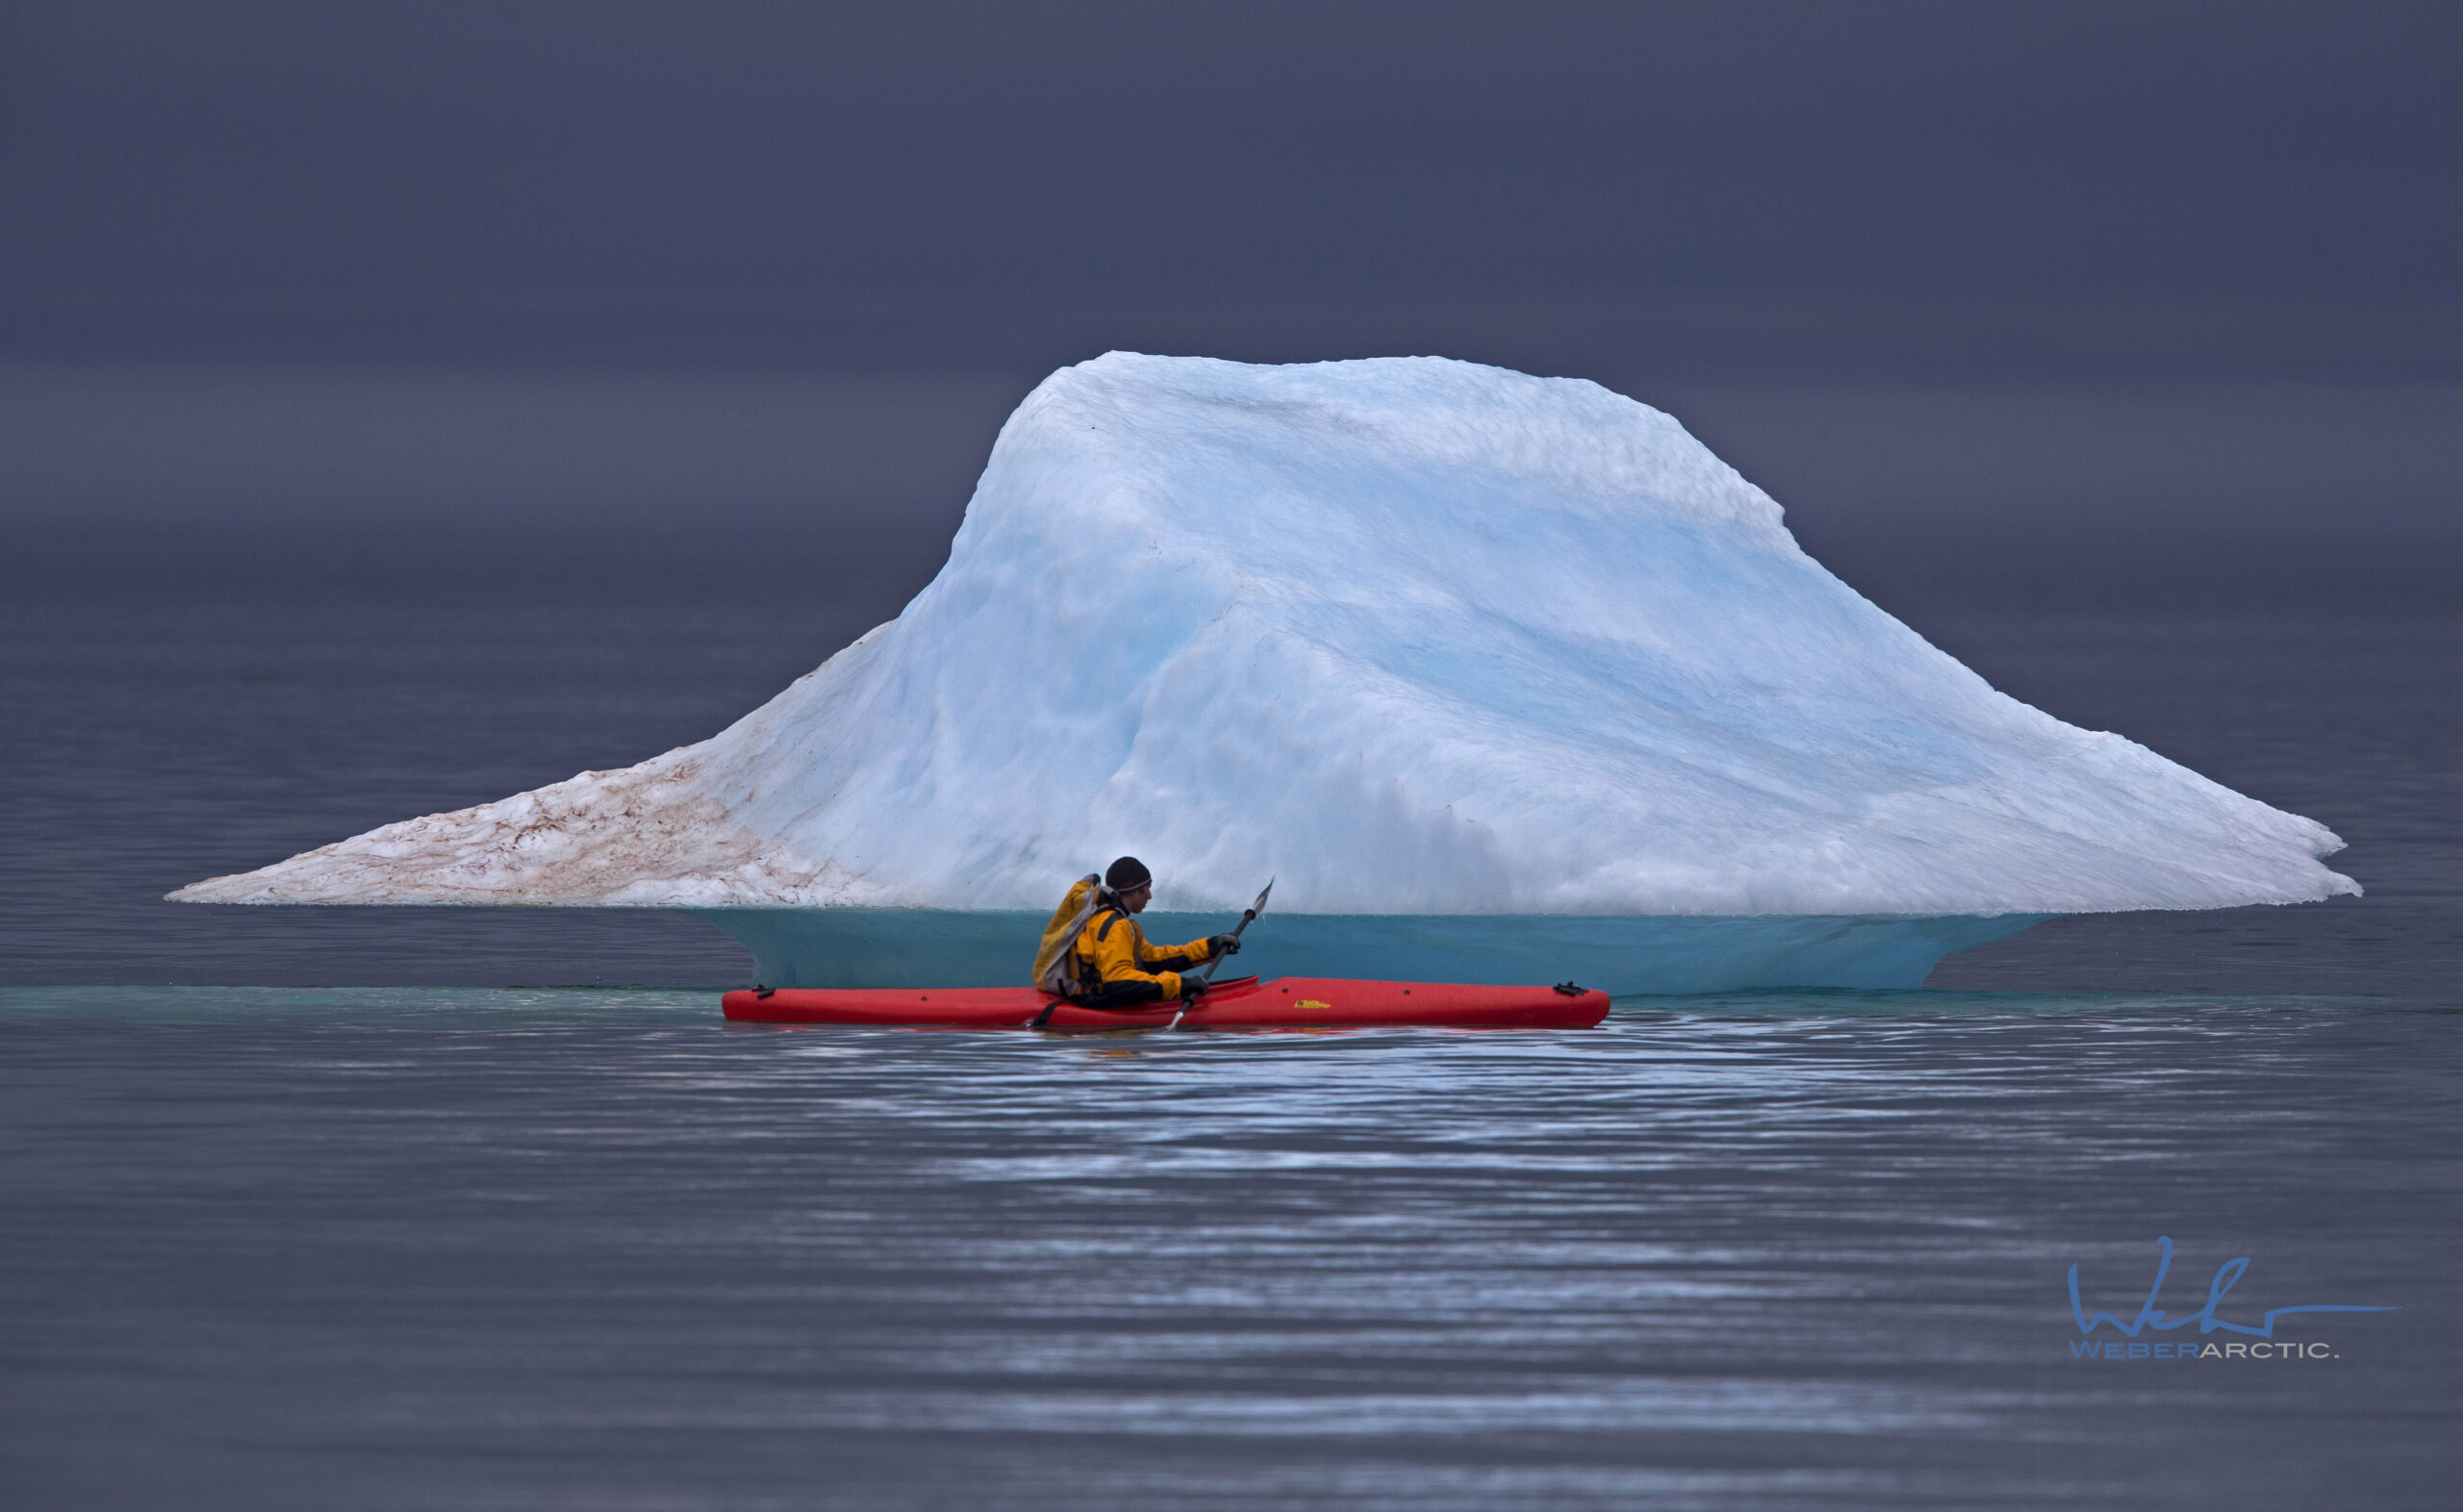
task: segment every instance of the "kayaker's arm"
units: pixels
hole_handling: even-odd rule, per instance
[[[1176,946],[1158,946],[1145,941],[1141,932],[1137,938],[1138,965],[1149,970],[1163,969],[1181,970],[1206,962],[1213,957],[1212,937],[1197,940]]]
[[[1164,998],[1177,999],[1185,995],[1181,970],[1206,960],[1206,941],[1195,942],[1193,955],[1190,946],[1159,948],[1148,944],[1133,921],[1116,911],[1108,911],[1088,924],[1081,948],[1092,961],[1105,989],[1131,982],[1153,982]]]

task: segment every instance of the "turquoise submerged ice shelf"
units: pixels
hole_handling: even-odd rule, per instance
[[[1221,969],[1227,974],[1296,975],[1495,984],[1578,983],[1618,995],[1675,995],[1767,987],[1882,989],[1917,987],[1942,956],[2008,937],[2043,920],[2043,915],[1901,917],[1794,916],[1612,918],[1556,916],[1270,915],[1252,927],[1243,952]],[[754,981],[773,987],[1024,986],[1045,916],[1026,912],[839,909],[717,909],[693,911],[745,945],[755,956]],[[1149,913],[1139,919],[1152,942],[1176,944],[1225,929],[1223,915]]]

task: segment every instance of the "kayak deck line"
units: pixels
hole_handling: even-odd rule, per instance
[[[1262,981],[1251,976],[1221,983],[1194,1002],[1162,1001],[1118,1010],[1080,1007],[1032,988],[923,989],[741,989],[723,996],[724,1015],[731,1021],[780,1024],[833,1024],[987,1030],[1028,1028],[1050,1008],[1040,1029],[1062,1032],[1176,1028],[1185,1030],[1409,1026],[1497,1029],[1594,1028],[1609,1014],[1609,995],[1573,986],[1535,987],[1287,977]]]

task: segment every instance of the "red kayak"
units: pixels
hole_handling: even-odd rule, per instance
[[[1574,987],[1513,987],[1285,977],[1265,981],[1251,976],[1220,983],[1190,1006],[1168,1001],[1117,1011],[1080,1007],[1030,988],[952,989],[751,989],[727,992],[723,1000],[729,1021],[766,1023],[887,1025],[936,1028],[1004,1029],[1034,1027],[1062,1031],[1165,1028],[1195,1029],[1238,1029],[1406,1026],[1502,1029],[1594,1027],[1609,1014],[1607,994]]]

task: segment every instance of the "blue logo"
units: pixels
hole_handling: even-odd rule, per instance
[[[2273,1341],[2277,1319],[2292,1314],[2329,1313],[2362,1313],[2400,1310],[2395,1307],[2332,1304],[2308,1304],[2267,1309],[2258,1324],[2235,1323],[2215,1316],[2224,1298],[2251,1264],[2247,1256],[2229,1259],[2214,1273],[2204,1305],[2195,1312],[2173,1318],[2156,1303],[2172,1260],[2173,1243],[2168,1236],[2159,1239],[2161,1255],[2154,1279],[2135,1318],[2126,1322],[2115,1314],[2100,1312],[2089,1315],[2080,1299],[2079,1266],[2073,1262],[2068,1273],[2070,1304],[2080,1334],[2092,1334],[2100,1323],[2110,1323],[2123,1335],[2135,1340],[2145,1329],[2173,1330],[2196,1322],[2201,1336],[2220,1330]],[[2300,1351],[2305,1357],[2323,1357],[2323,1345],[2279,1345],[2284,1351]],[[2195,1348],[2185,1343],[2178,1346],[2156,1345],[2157,1352],[2188,1358]],[[2082,1358],[2098,1352],[2094,1344],[2072,1344],[2070,1352]],[[2102,1354],[2120,1357],[2124,1347],[2117,1343],[2102,1346]],[[2128,1357],[2142,1357],[2148,1348],[2143,1344],[2128,1347]],[[2239,1356],[2246,1347],[2237,1344],[2224,1347],[2229,1355]]]

